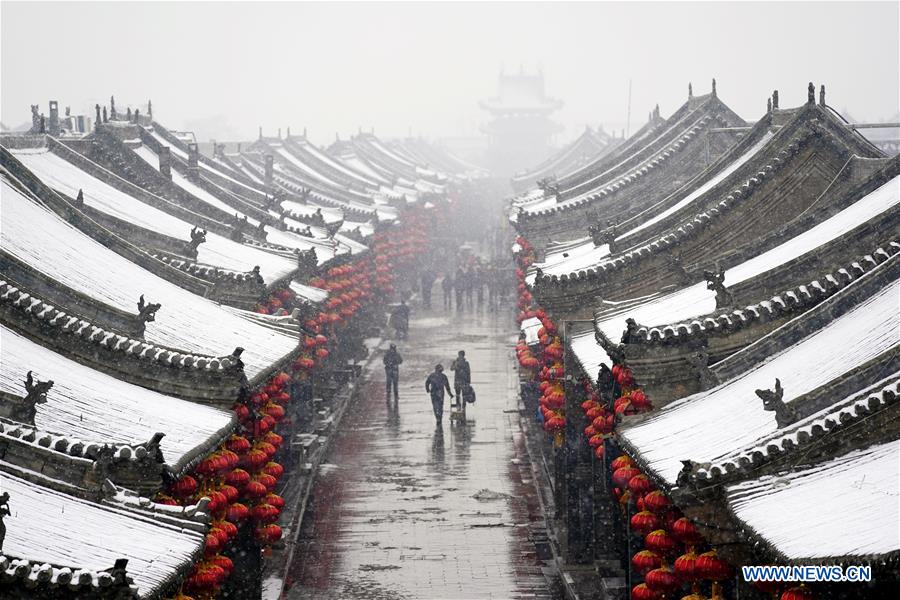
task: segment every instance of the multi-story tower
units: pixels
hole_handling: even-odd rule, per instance
[[[488,157],[490,165],[497,175],[507,176],[517,171],[536,165],[546,158],[550,150],[551,137],[562,130],[561,126],[548,118],[550,114],[562,107],[564,102],[545,96],[543,74],[529,75],[521,71],[516,75],[499,74],[499,96],[480,102],[480,106],[491,114],[492,120],[481,128],[490,138]]]

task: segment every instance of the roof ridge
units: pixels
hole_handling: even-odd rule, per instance
[[[764,300],[738,308],[717,311],[690,320],[654,326],[638,326],[630,343],[644,344],[683,343],[696,338],[724,331],[732,332],[748,326],[757,321],[762,321],[805,309],[826,299],[841,289],[900,252],[900,243],[892,240],[880,246],[870,253],[853,260],[850,264],[823,275],[807,283],[788,288]]]
[[[521,206],[518,216],[520,220],[523,216],[527,220],[569,210],[569,209],[591,203],[628,186],[651,173],[655,168],[659,167],[673,156],[685,148],[688,142],[700,133],[698,132],[708,126],[710,121],[725,122],[723,117],[718,112],[711,115],[707,115],[695,121],[693,125],[673,141],[622,175],[616,178],[613,182],[605,184],[599,191],[594,190],[591,195],[572,201],[563,201],[556,206],[533,212],[529,212]]]
[[[87,342],[111,351],[140,359],[149,360],[165,367],[210,372],[222,372],[240,365],[239,360],[233,355],[217,357],[177,351],[154,343],[120,334],[98,326],[83,318],[70,315],[64,311],[44,301],[39,297],[0,279],[0,304],[20,311],[22,317],[32,317],[60,332],[76,336]]]
[[[797,154],[810,138],[821,132],[808,127],[802,134],[794,136],[784,148],[755,174],[746,178],[743,183],[736,187],[713,207],[696,213],[694,217],[672,228],[668,232],[618,255],[615,259],[599,264],[592,268],[582,269],[575,273],[559,275],[543,276],[539,281],[544,284],[564,284],[570,280],[581,279],[597,279],[649,256],[682,240],[701,232],[711,221],[737,205],[765,180],[771,177],[785,167],[789,158]]]
[[[765,446],[757,445],[753,448],[732,453],[731,458],[721,457],[716,461],[699,465],[691,472],[690,477],[694,482],[705,482],[718,481],[729,475],[758,468],[766,462],[843,428],[847,427],[895,403],[900,397],[900,371],[886,378],[889,382],[883,385],[878,383],[806,418],[799,420],[769,436],[759,439],[765,442]]]
[[[89,587],[95,590],[108,589],[116,583],[115,575],[111,572],[115,567],[105,570],[78,569],[73,567],[54,565],[45,562],[16,558],[5,553],[0,553],[0,570],[4,575],[4,579],[19,580],[28,586],[39,583],[48,583],[53,585],[64,586],[76,590],[81,587]],[[131,577],[123,569],[124,584],[130,591],[129,598],[138,599],[138,590]]]

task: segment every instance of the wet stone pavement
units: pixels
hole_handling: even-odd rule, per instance
[[[288,576],[288,599],[345,599],[558,598],[549,588],[531,534],[542,529],[540,509],[518,424],[516,374],[511,350],[515,337],[512,314],[474,310],[462,314],[413,308],[409,340],[397,342],[404,361],[400,373],[400,398],[396,404],[385,401],[385,379],[381,357],[388,344],[384,342],[365,374],[359,400],[347,412],[315,486]],[[449,364],[459,349],[464,349],[471,364],[477,403],[468,407],[465,423],[451,423],[447,397],[442,428],[436,428],[429,397],[424,390],[424,379],[439,361],[453,384]]]

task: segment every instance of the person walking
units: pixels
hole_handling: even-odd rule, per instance
[[[427,378],[425,384],[425,389],[430,395],[437,426],[441,426],[442,422],[444,395],[445,389],[452,400],[454,396],[451,390],[447,376],[443,372],[443,365],[437,364],[434,371]]]
[[[454,389],[459,400],[461,397],[461,392],[464,387],[471,385],[471,372],[470,365],[465,356],[465,350],[460,350],[457,357],[451,364],[451,370],[454,371]]]
[[[473,294],[475,286],[475,273],[474,268],[470,265],[467,269],[465,275],[465,281],[466,283],[465,288],[466,304],[467,308],[471,310],[473,307]]]
[[[452,309],[452,294],[454,283],[449,274],[444,274],[441,284],[443,295],[443,301],[444,309],[448,310]]]
[[[390,400],[392,389],[394,400],[398,400],[399,366],[403,361],[402,357],[399,353],[395,344],[391,343],[389,349],[385,354],[383,358],[383,362],[386,376],[386,395],[388,402]]]
[[[399,306],[395,307],[391,314],[391,325],[395,330],[398,339],[407,339],[408,335],[408,330],[410,310],[404,299],[401,299]]]

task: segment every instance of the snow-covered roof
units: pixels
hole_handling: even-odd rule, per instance
[[[766,131],[751,147],[733,161],[724,166],[710,178],[691,192],[671,206],[648,219],[644,220],[643,215],[653,212],[657,207],[650,207],[642,214],[636,216],[634,220],[640,223],[637,226],[629,229],[616,239],[624,241],[631,237],[636,233],[660,222],[691,204],[718,185],[733,173],[759,153],[774,135],[771,131]]]
[[[233,414],[219,409],[170,397],[120,380],[76,362],[21,336],[4,325],[0,325],[0,391],[20,397],[26,396],[25,384],[26,375],[30,370],[38,381],[53,380],[54,384],[48,393],[46,403],[37,405],[35,425],[41,431],[57,434],[87,443],[136,445],[148,442],[156,432],[166,433],[160,445],[166,462],[176,473],[195,457],[217,445],[233,428]]]
[[[598,372],[601,364],[605,363],[609,365],[611,362],[609,357],[605,350],[596,340],[593,328],[588,330],[573,334],[569,343],[572,351],[585,373],[592,381],[596,383]]]
[[[900,469],[898,465],[900,442],[896,440],[847,454],[805,469],[760,478],[726,487],[726,497],[729,508],[742,524],[764,540],[780,555],[794,562],[820,563],[827,559],[850,557],[865,559],[900,551],[900,502],[897,497],[900,486]]]
[[[896,177],[831,217],[771,249],[730,268],[725,271],[725,284],[730,287],[768,272],[824,245],[840,239],[844,234],[900,204],[900,177]],[[606,310],[598,314],[597,327],[611,340],[617,342],[625,328],[626,318],[633,318],[640,326],[651,327],[685,320],[715,312],[715,291],[708,290],[704,281],[667,294],[650,297],[638,305],[632,304],[621,310]]]
[[[286,200],[281,203],[284,210],[302,217],[313,217],[317,211],[320,211],[326,224],[338,223],[344,219],[343,213],[340,209],[332,207],[323,207],[310,204],[302,204],[294,201]]]
[[[196,198],[213,207],[224,212],[229,216],[237,215],[240,218],[247,217],[249,223],[255,227],[259,225],[259,221],[243,212],[231,206],[196,184],[183,175],[175,169],[172,169],[171,174],[173,183]],[[150,165],[158,169],[158,156],[149,146],[143,145],[132,150]]]
[[[291,281],[288,286],[296,295],[302,299],[312,303],[320,303],[327,299],[329,294],[326,290],[317,287],[306,285],[296,281]]]
[[[689,474],[693,480],[703,483],[723,477],[728,477],[733,480],[765,463],[779,458],[790,452],[803,452],[805,446],[830,435],[833,440],[840,430],[850,428],[900,400],[900,370],[858,392],[831,404],[807,417],[795,421],[756,441],[748,447],[724,454],[703,465],[699,465]]]
[[[187,241],[191,239],[190,231],[197,223],[189,223],[150,205],[103,182],[47,149],[31,150],[19,150],[12,149],[11,153],[47,185],[73,198],[83,189],[85,204],[102,212],[149,230]],[[198,262],[241,272],[248,272],[258,265],[262,276],[268,282],[284,278],[296,269],[296,262],[290,259],[236,242],[210,231],[198,249]],[[160,197],[160,202],[168,202]]]
[[[704,463],[724,454],[743,448],[778,429],[774,412],[765,410],[755,390],[772,388],[777,378],[783,385],[783,402],[789,406],[793,400],[838,378],[900,344],[900,314],[897,309],[900,280],[894,282],[815,332],[761,363],[721,385],[670,404],[641,422],[624,426],[619,432],[620,437],[637,453],[645,466],[671,485],[675,484],[683,460]],[[776,331],[740,352],[751,352],[755,346],[778,334]]]
[[[353,168],[349,168],[312,144],[305,141],[302,146],[305,151],[310,153],[314,158],[324,163],[329,167],[354,180],[370,187],[377,188],[378,186],[377,178],[373,178],[366,173]]]
[[[329,186],[340,189],[344,189],[341,185],[329,178],[325,175],[314,169],[292,153],[288,148],[281,146],[275,149],[277,154],[281,157],[287,160],[289,164],[298,169],[306,175],[312,177]]]
[[[609,193],[643,176],[666,161],[675,153],[683,149],[690,140],[696,137],[711,117],[702,115],[704,111],[686,111],[681,117],[660,130],[653,140],[649,140],[642,146],[635,148],[633,153],[623,153],[618,163],[584,181],[579,181],[567,189],[567,181],[561,182],[560,193],[564,193],[569,190],[582,190],[558,203],[554,196],[544,197],[542,194],[531,201],[518,203],[517,207],[521,207],[528,213],[532,214],[580,203],[595,195]],[[648,156],[619,176],[614,174],[624,169],[625,165],[654,144],[661,144],[667,141],[666,145]]]
[[[364,237],[367,237],[373,234],[375,229],[373,224],[370,222],[365,222],[349,221],[345,220],[340,227],[340,231],[346,233],[352,233],[358,229],[360,234]]]
[[[185,290],[147,271],[107,248],[67,223],[36,201],[26,197],[3,177],[0,198],[2,202],[3,226],[0,230],[3,250],[45,275],[99,302],[136,315],[136,300],[144,294],[147,302],[159,302],[163,306],[156,314],[155,320],[146,324],[144,337],[149,342],[192,353],[216,356],[229,355],[237,346],[245,349],[241,357],[247,376],[251,379],[264,372],[295,349],[296,341],[282,332],[263,326],[244,311],[220,305]]]
[[[40,486],[0,470],[0,487],[10,495],[9,506],[11,513],[3,519],[6,532],[2,553],[9,557],[94,572],[111,569],[119,558],[128,558],[127,573],[133,580],[140,598],[154,597],[160,593],[162,588],[183,574],[201,551],[205,541],[203,533],[153,520],[148,517],[106,504],[100,504],[81,499]]]

